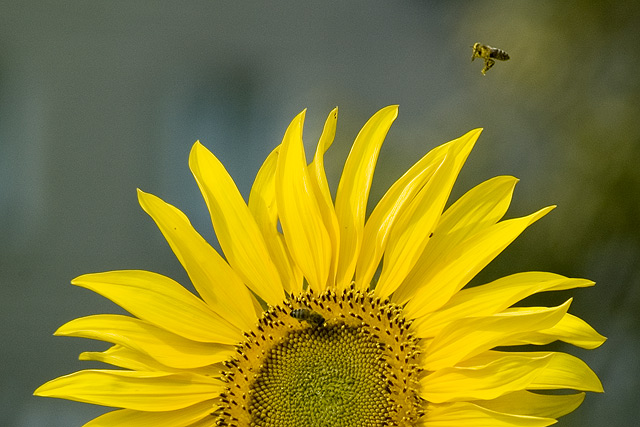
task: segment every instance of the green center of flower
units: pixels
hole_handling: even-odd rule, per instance
[[[293,298],[282,306],[273,307],[264,313],[255,329],[245,333],[246,341],[238,345],[237,356],[224,364],[228,370],[222,372],[222,377],[228,384],[226,391],[220,395],[220,408],[217,412],[216,425],[224,426],[287,427],[338,427],[415,426],[424,412],[424,402],[418,395],[420,377],[418,340],[413,337],[400,307],[377,298],[372,294],[349,289],[338,293],[329,290],[319,295],[309,292]]]
[[[253,415],[252,420],[256,426],[268,427],[295,426],[333,426],[338,427],[369,426],[383,426],[390,409],[389,390],[384,381],[385,373],[384,357],[380,345],[362,328],[347,327],[343,325],[310,327],[290,333],[281,343],[273,347],[267,356],[263,368],[253,386],[253,395],[250,401],[250,411]]]

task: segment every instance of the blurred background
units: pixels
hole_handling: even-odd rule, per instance
[[[483,180],[503,173],[520,177],[509,216],[525,215],[547,204],[559,207],[524,233],[477,278],[478,283],[519,271],[542,270],[595,280],[597,287],[575,290],[572,310],[610,339],[600,349],[589,351],[557,346],[583,358],[599,374],[607,393],[588,396],[582,407],[559,422],[561,426],[635,425],[640,416],[640,307],[640,153],[639,2],[539,1],[535,2],[325,1],[321,2],[151,1],[0,1],[0,343],[0,426],[79,426],[106,410],[101,407],[30,396],[37,386],[54,377],[96,365],[76,360],[81,351],[106,349],[106,343],[51,336],[58,326],[76,317],[120,310],[98,295],[68,284],[79,274],[136,267],[162,273],[188,284],[188,279],[150,218],[137,206],[136,187],[151,192],[182,209],[209,240],[215,242],[206,209],[187,166],[188,151],[198,138],[222,160],[246,198],[261,161],[280,141],[291,118],[308,106],[305,136],[308,159],[327,115],[336,104],[340,108],[336,140],[325,159],[334,193],[343,161],[358,130],[377,109],[400,103],[400,113],[383,146],[371,196],[371,206],[406,169],[430,149],[477,127],[485,128],[454,189],[454,198]],[[498,63],[483,77],[481,61],[471,62],[471,45],[479,41],[508,51],[512,60]],[[548,294],[534,300],[536,304],[558,304],[569,296]]]

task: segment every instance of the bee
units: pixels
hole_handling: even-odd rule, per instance
[[[509,55],[503,50],[478,43],[475,43],[472,47],[473,51],[472,56],[472,61],[476,58],[484,58],[484,67],[481,71],[483,75],[495,64],[495,59],[505,61],[510,59]]]
[[[323,316],[311,310],[304,308],[300,308],[298,309],[293,309],[290,314],[291,316],[299,321],[305,321],[311,325],[315,327],[321,326],[326,322]]]

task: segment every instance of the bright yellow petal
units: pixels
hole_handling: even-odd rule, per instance
[[[407,204],[411,202],[432,176],[442,162],[448,150],[455,141],[434,148],[408,170],[404,175],[393,184],[378,203],[365,223],[363,242],[357,263],[356,272],[356,284],[357,288],[364,291],[368,290],[371,281],[383,256],[392,227]]]
[[[91,290],[109,299],[137,317],[166,330],[195,341],[232,344],[242,341],[242,335],[239,329],[208,308],[206,304],[170,278],[155,273],[138,270],[123,270],[83,275],[74,279],[71,283]]]
[[[391,231],[388,246],[385,252],[383,267],[379,281],[375,289],[376,294],[381,298],[385,298],[392,294],[402,283],[413,268],[430,241],[443,210],[457,176],[471,150],[480,134],[481,129],[476,129],[457,139],[448,151],[443,161],[431,178],[401,214]]]
[[[338,109],[336,107],[329,115],[326,121],[320,138],[317,147],[313,162],[309,166],[310,181],[319,207],[323,222],[328,233],[331,243],[332,258],[328,283],[335,283],[335,279],[339,257],[339,226],[324,168],[324,154],[331,145],[335,136],[336,130]]]
[[[423,367],[427,370],[434,370],[454,365],[464,360],[496,346],[507,345],[516,337],[527,331],[535,331],[550,328],[559,322],[567,311],[572,299],[557,307],[534,309],[526,311],[511,313],[501,313],[489,316],[464,318],[453,322],[443,329],[429,344],[422,362]]]
[[[601,335],[587,323],[581,319],[568,313],[566,313],[562,320],[557,324],[551,328],[543,330],[525,333],[520,336],[514,338],[514,345],[522,345],[527,344],[544,345],[559,340],[587,349],[593,349],[598,347],[606,341],[605,337]],[[510,312],[521,310],[520,308],[507,310]]]
[[[160,363],[146,354],[120,345],[114,345],[102,352],[82,352],[78,359],[84,361],[95,361],[104,363],[129,370],[144,371],[155,371],[172,372],[172,369]]]
[[[468,367],[451,367],[438,370],[428,375],[421,380],[420,395],[429,402],[439,403],[455,401],[463,401],[479,399],[485,400],[492,399],[514,391],[526,389],[532,385],[543,370],[550,362],[553,357],[550,353],[536,357],[531,356],[512,355],[508,354],[485,365]]]
[[[278,213],[276,200],[275,177],[280,147],[278,145],[269,155],[258,172],[250,193],[248,206],[265,239],[271,257],[279,272],[285,291],[289,293],[300,293],[302,289],[303,278],[302,273],[293,261],[287,247],[282,234],[278,229]]]
[[[276,178],[276,198],[279,217],[286,243],[294,260],[304,275],[312,289],[319,290],[325,289],[331,264],[331,240],[323,222],[317,200],[314,194],[302,143],[302,130],[305,112],[303,111],[292,121],[285,134],[278,159]]]
[[[505,214],[510,204],[515,186],[519,179],[511,176],[498,176],[485,181],[468,191],[449,208],[443,214],[434,233],[432,244],[436,242],[445,246],[454,246],[477,232],[499,221]]]
[[[407,278],[406,286],[413,288],[414,297],[405,305],[405,316],[412,318],[417,318],[440,308],[516,238],[530,225],[548,213],[554,207],[547,207],[525,217],[502,221],[474,235],[455,247],[431,265],[431,270],[422,272],[422,266],[418,265]]]
[[[276,305],[282,302],[284,298],[283,286],[276,268],[271,259],[265,242],[255,221],[235,184],[222,164],[214,155],[197,141],[190,152],[189,164],[192,172],[199,186],[208,207],[217,238],[228,262],[241,277],[247,286],[271,305]]]
[[[122,427],[168,427],[185,426],[208,417],[218,407],[211,401],[205,401],[186,408],[172,411],[147,412],[125,409],[109,412],[85,424],[83,427],[111,427],[115,426]]]
[[[556,423],[556,419],[548,418],[523,416],[507,414],[490,410],[467,402],[455,402],[455,403],[436,405],[429,405],[427,409],[427,414],[424,416],[420,426],[429,427],[458,427],[462,426],[467,427],[544,427]]]
[[[192,226],[186,216],[178,209],[155,196],[138,190],[138,197],[140,204],[156,223],[168,242],[172,250],[187,272],[195,288],[211,308],[231,323],[245,330],[253,327],[257,320],[257,314],[253,308],[252,297],[249,291],[235,272]]]
[[[523,390],[510,393],[491,400],[481,400],[470,402],[494,411],[512,414],[554,418],[558,418],[567,414],[575,410],[583,401],[585,397],[585,393],[580,393],[565,395],[548,395],[535,393]]]
[[[569,354],[557,352],[517,352],[487,351],[472,358],[462,363],[461,367],[474,368],[481,366],[492,365],[507,357],[519,357],[523,362],[543,358],[549,362],[537,374],[533,380],[526,388],[532,390],[543,390],[572,389],[582,391],[603,392],[602,385],[595,373],[580,359]]]
[[[145,411],[167,411],[181,409],[217,397],[224,389],[224,383],[208,377],[183,374],[170,374],[154,372],[124,371],[96,370],[84,370],[52,380],[39,387],[33,394],[38,396],[62,398],[86,403]]]
[[[212,424],[211,418],[205,418],[203,419],[188,425],[188,427],[213,427]]]
[[[550,362],[535,379],[535,381],[527,388],[540,390],[551,389],[571,389],[583,391],[600,392],[604,391],[601,383],[596,374],[580,359],[574,356],[564,353],[554,353]]]
[[[383,108],[370,118],[361,130],[355,140],[345,164],[340,180],[336,197],[336,213],[340,229],[340,243],[338,269],[336,281],[339,289],[351,284],[362,242],[365,222],[366,207],[374,171],[380,149],[386,135],[398,112],[398,105],[393,105]]]
[[[426,249],[422,253],[415,266],[409,276],[395,292],[393,297],[394,301],[403,304],[414,296],[416,289],[412,276],[422,276],[432,269],[434,264],[440,260],[454,248],[468,238],[494,224],[500,220],[506,212],[509,206],[517,179],[509,176],[499,176],[481,183],[466,193],[444,212],[435,229]]]
[[[525,272],[507,276],[484,285],[462,290],[453,296],[441,309],[416,319],[412,325],[419,337],[433,337],[445,326],[452,321],[465,317],[474,316],[484,316],[497,313],[509,307],[515,303],[529,296],[539,292],[560,290],[591,286],[595,283],[584,279],[574,279],[551,273],[541,272]]]
[[[94,315],[75,319],[63,325],[56,331],[54,335],[80,337],[110,342],[132,348],[148,355],[163,364],[171,367],[185,369],[205,366],[224,361],[234,355],[235,348],[229,345],[206,343],[189,340],[140,320],[127,316],[107,314],[103,315]]]
[[[215,377],[219,377],[225,368],[223,364],[221,363],[194,368],[183,369],[171,367],[163,364],[159,362],[143,352],[116,344],[102,352],[84,352],[79,355],[79,360],[101,362],[129,370],[140,371],[152,371],[170,373],[187,373]]]

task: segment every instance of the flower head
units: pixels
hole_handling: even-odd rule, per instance
[[[512,306],[533,293],[591,286],[594,282],[543,272],[518,273],[466,289],[467,283],[530,225],[552,210],[549,206],[525,217],[503,220],[517,179],[499,175],[476,186],[445,210],[452,185],[481,131],[476,129],[429,152],[392,185],[366,219],[366,206],[379,149],[398,111],[395,105],[376,112],[357,136],[344,167],[334,203],[325,176],[323,156],[336,135],[337,109],[329,114],[312,163],[306,161],[302,142],[303,112],[292,121],[281,144],[268,156],[258,173],[247,205],[220,161],[199,143],[195,143],[188,162],[207,204],[224,258],[197,233],[181,211],[151,194],[138,191],[140,204],[156,223],[197,289],[199,298],[168,277],[140,270],[114,271],[79,276],[71,283],[98,292],[133,315],[96,315],[72,320],[58,329],[55,335],[87,337],[114,344],[104,352],[83,352],[79,359],[105,362],[121,369],[80,371],[43,384],[34,394],[121,408],[90,421],[87,426],[372,426],[545,426],[581,405],[585,391],[602,392],[600,381],[584,362],[568,354],[550,351],[508,351],[508,346],[543,345],[559,340],[591,350],[604,342],[604,338],[582,320],[568,313],[571,299],[556,307]]]

